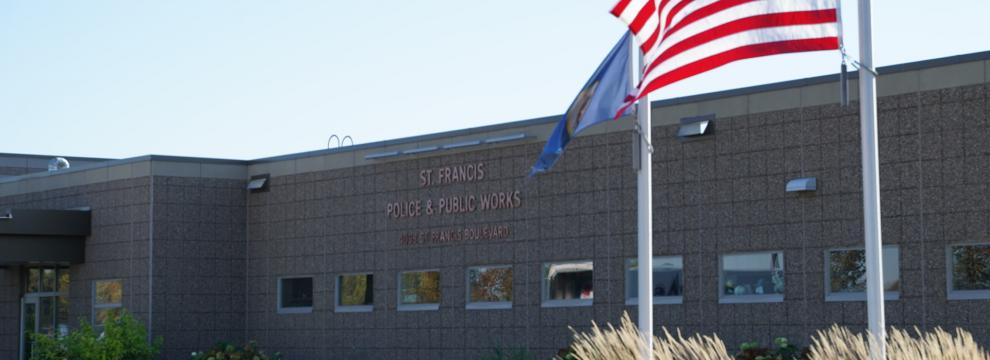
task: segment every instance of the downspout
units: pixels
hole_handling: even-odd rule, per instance
[[[243,340],[246,344],[249,338],[250,324],[249,320],[250,296],[249,292],[250,284],[250,241],[251,225],[249,221],[250,217],[250,197],[251,191],[246,189],[245,185],[245,216],[244,220],[245,236],[245,266],[244,271],[245,277],[244,296],[245,300],[244,307],[244,336]]]
[[[153,280],[154,258],[154,201],[155,197],[153,161],[149,160],[149,184],[150,188],[149,193],[149,204],[148,249],[148,296],[147,341],[151,344],[153,337],[153,316],[154,312],[153,301]]]

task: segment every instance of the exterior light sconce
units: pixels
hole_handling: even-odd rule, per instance
[[[260,175],[256,175],[251,177],[247,186],[247,189],[252,193],[268,191],[269,185],[270,174],[262,174]]]
[[[804,178],[799,178],[788,181],[786,188],[786,192],[813,192],[817,190],[817,181],[815,177],[806,177]]]
[[[681,119],[681,123],[677,133],[678,137],[683,139],[701,136],[709,133],[715,118],[715,114],[709,114],[700,116],[684,118]]]

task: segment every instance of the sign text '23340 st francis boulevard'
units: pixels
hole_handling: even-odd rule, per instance
[[[516,189],[505,191],[445,195],[434,198],[402,200],[386,203],[386,215],[393,220],[444,215],[476,213],[488,211],[519,208],[522,204],[520,191]],[[453,229],[404,233],[400,237],[400,245],[438,244],[474,240],[493,240],[508,238],[511,230],[508,225],[498,224],[488,224],[462,227]],[[420,189],[455,184],[464,184],[483,181],[486,175],[486,162],[468,164],[420,170],[418,174]]]

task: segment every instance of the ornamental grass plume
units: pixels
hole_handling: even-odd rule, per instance
[[[638,350],[643,346],[643,342],[640,331],[630,318],[627,312],[622,315],[620,328],[616,328],[610,324],[603,328],[593,321],[591,332],[581,333],[571,328],[574,335],[574,341],[571,346],[574,358],[581,360],[622,360],[638,358]],[[696,335],[686,338],[678,331],[676,336],[672,335],[667,329],[663,328],[663,337],[654,337],[654,348],[653,359],[660,360],[731,360],[724,343],[716,336],[708,336]]]
[[[977,344],[970,333],[957,327],[954,333],[950,333],[938,327],[932,332],[923,333],[915,326],[913,333],[899,329],[893,329],[888,333],[887,346],[887,359],[933,360],[990,360],[990,355]],[[826,330],[818,331],[812,340],[812,344],[809,354],[809,360],[827,360],[838,359],[865,360],[869,359],[869,341],[866,336],[861,334],[855,334],[846,328],[834,325]]]
[[[823,330],[818,330],[812,338],[811,345],[809,351],[809,360],[825,360],[844,359],[853,360],[868,359],[869,348],[868,341],[864,336],[854,333],[847,328],[836,325],[832,325],[830,328]]]
[[[914,336],[905,330],[894,329],[888,336],[888,357],[892,359],[951,360],[990,360],[990,356],[974,339],[971,333],[960,328],[956,328],[954,334],[937,327],[933,332],[922,333],[918,328],[914,326]]]

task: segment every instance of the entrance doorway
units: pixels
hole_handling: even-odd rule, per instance
[[[20,360],[25,360],[30,357],[33,343],[31,339],[32,334],[42,334],[50,336],[63,336],[68,334],[68,304],[69,272],[67,267],[51,267],[33,267],[23,268],[23,296],[21,302]]]

